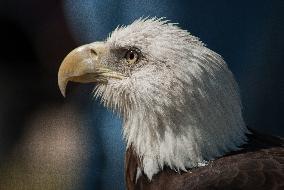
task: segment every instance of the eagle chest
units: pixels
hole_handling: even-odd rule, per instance
[[[139,160],[131,147],[126,150],[125,165],[125,171],[126,185],[128,190],[183,190],[196,189],[200,190],[207,189],[237,189],[241,190],[246,189],[254,189],[256,190],[261,189],[265,190],[272,189],[284,189],[284,151],[283,147],[277,147],[257,150],[248,152],[246,151],[242,151],[235,154],[226,156],[213,161],[206,166],[192,169],[186,173],[178,173],[168,168],[165,168],[153,177],[153,178],[150,182],[146,176],[142,173],[138,179],[136,179],[137,169],[140,165]]]

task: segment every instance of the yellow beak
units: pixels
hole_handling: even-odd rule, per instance
[[[64,59],[59,69],[58,74],[58,85],[61,92],[65,98],[66,87],[69,81],[84,83],[97,82],[103,82],[107,83],[109,78],[114,78],[121,79],[125,77],[121,74],[116,72],[109,69],[105,66],[101,64],[101,60],[104,55],[105,57],[108,52],[108,49],[105,44],[106,43],[100,42],[93,43],[81,46],[71,51]]]

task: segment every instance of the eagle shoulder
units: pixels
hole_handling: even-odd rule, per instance
[[[241,151],[234,152],[210,162],[206,166],[195,168],[183,173],[178,173],[166,167],[152,178],[150,182],[143,172],[136,182],[136,178],[137,169],[139,166],[139,160],[134,151],[130,147],[127,151],[126,156],[126,182],[128,190],[136,190],[140,189],[147,190],[152,190],[167,189],[171,190],[196,189],[200,190],[204,189],[264,189],[284,189],[284,155],[283,140],[254,134],[249,135],[249,142],[245,145]]]

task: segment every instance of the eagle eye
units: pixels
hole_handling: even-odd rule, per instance
[[[124,57],[126,60],[128,64],[132,64],[136,63],[139,58],[139,55],[137,51],[133,50],[127,50],[127,51]]]

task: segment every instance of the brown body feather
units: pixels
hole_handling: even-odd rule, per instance
[[[139,166],[139,160],[131,147],[127,150],[125,162],[126,176],[126,184],[128,190],[185,190],[196,189],[201,190],[206,189],[210,190],[215,189],[234,189],[239,190],[252,189],[257,190],[284,189],[284,152],[283,141],[282,139],[254,133],[248,136],[249,140],[247,144],[243,146],[241,151],[234,152],[210,162],[205,166],[192,169],[185,173],[178,173],[166,167],[153,177],[152,181],[150,182],[143,172],[136,182],[137,165]]]

